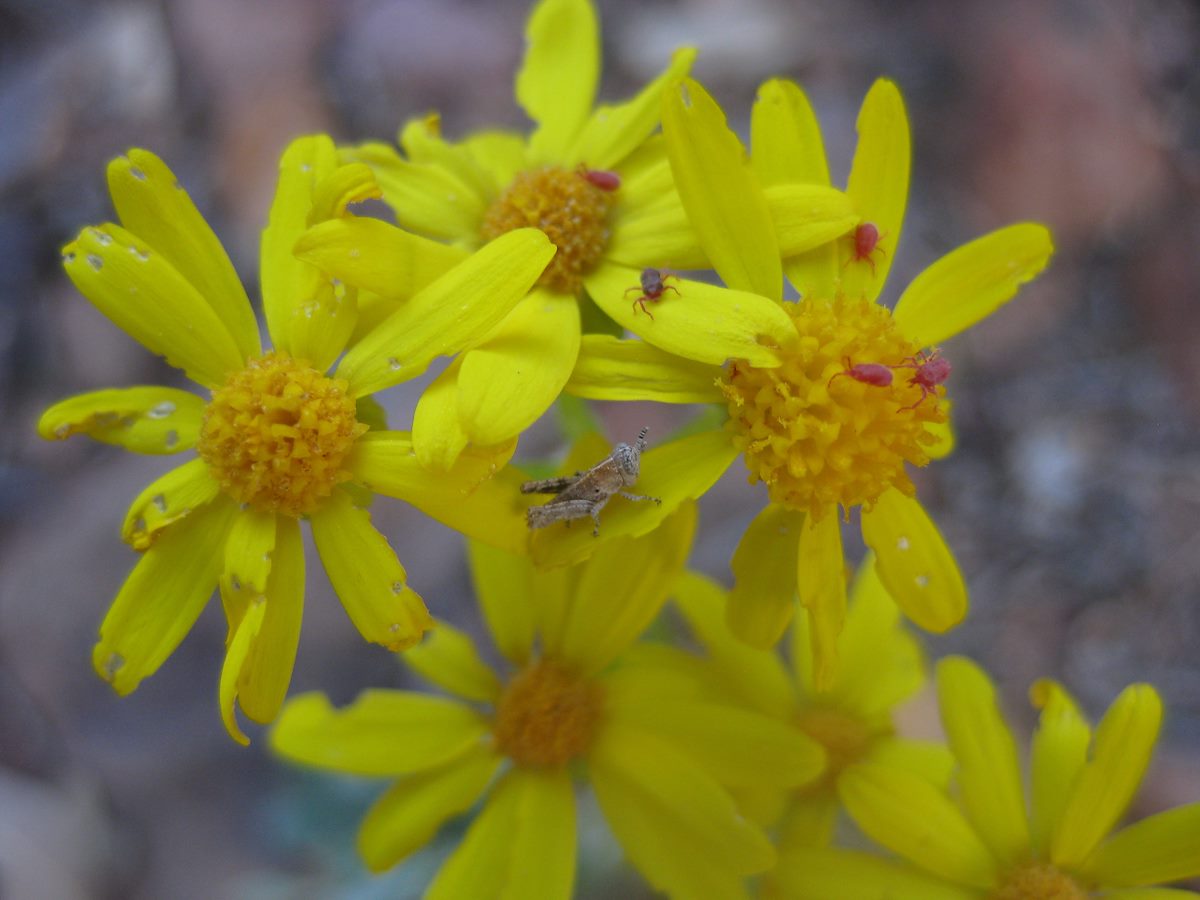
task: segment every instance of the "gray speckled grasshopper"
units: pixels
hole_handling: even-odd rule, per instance
[[[527,522],[530,529],[544,528],[558,521],[567,522],[589,516],[594,522],[593,535],[598,536],[600,511],[615,494],[630,500],[649,500],[661,505],[661,499],[628,493],[621,489],[635,484],[640,470],[640,456],[646,449],[645,438],[649,428],[642,428],[633,446],[619,442],[609,455],[586,471],[569,476],[526,482],[521,486],[522,493],[541,493],[558,495],[541,506],[530,507],[527,511]]]

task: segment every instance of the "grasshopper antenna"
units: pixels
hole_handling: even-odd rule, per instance
[[[636,446],[639,453],[646,452],[647,447],[645,438],[648,432],[648,427],[643,427],[638,434],[636,441]]]

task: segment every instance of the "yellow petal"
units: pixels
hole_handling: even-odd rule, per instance
[[[940,533],[918,502],[893,489],[881,496],[871,509],[862,511],[862,529],[865,542],[875,552],[879,576],[894,600],[912,621],[926,630],[938,633],[945,632],[959,623],[966,614],[968,604],[965,586],[956,562]]]
[[[955,886],[899,863],[863,852],[827,847],[797,847],[781,853],[779,864],[770,876],[780,889],[780,896],[795,900],[827,900],[834,897],[853,898],[857,900],[976,900],[980,895],[977,891]]]
[[[1108,887],[1129,887],[1174,882],[1200,877],[1200,803],[1192,803],[1152,816],[1122,830],[1099,847],[1086,862],[1083,871],[1089,879]]]
[[[499,696],[500,685],[494,672],[481,659],[470,637],[443,621],[439,621],[436,628],[426,635],[424,641],[403,654],[402,661],[429,681],[458,696],[480,702],[492,702]]]
[[[228,734],[236,742],[244,746],[250,743],[249,739],[241,729],[237,721],[235,707],[239,677],[249,654],[252,645],[259,633],[265,614],[265,604],[260,597],[259,602],[251,603],[240,619],[229,641],[219,680],[218,698],[220,713]]]
[[[948,414],[944,422],[938,423],[928,423],[925,430],[936,438],[936,443],[924,445],[924,449],[931,459],[939,459],[944,458],[952,453],[956,446],[956,435],[951,418]],[[948,413],[951,409],[951,401],[947,398],[942,398],[942,409]]]
[[[530,544],[531,554],[536,565],[543,568],[575,564],[588,558],[608,540],[642,535],[651,531],[684,502],[700,497],[729,466],[737,454],[723,431],[704,431],[652,449],[641,457],[641,473],[637,484],[625,489],[642,495],[661,499],[661,504],[615,498],[601,512],[600,536],[594,537],[588,521],[578,522],[572,527],[558,523],[534,532]]]
[[[752,164],[763,186],[792,183],[829,186],[830,178],[819,123],[803,90],[794,82],[783,79],[771,79],[760,86],[752,112],[751,125]]]
[[[818,789],[799,793],[792,798],[790,806],[778,829],[777,847],[780,859],[775,872],[787,864],[787,856],[795,848],[823,846],[831,843],[840,815],[840,805],[835,791]]]
[[[619,400],[648,400],[670,403],[723,403],[723,396],[716,384],[720,371],[709,364],[699,363],[670,354],[642,341],[619,339],[610,335],[587,334],[583,336],[577,363],[564,389],[569,394],[590,399]]]
[[[730,560],[735,583],[729,595],[726,622],[731,632],[750,646],[768,650],[779,640],[795,612],[797,561],[805,515],[776,504],[768,504],[750,523]]]
[[[458,379],[464,355],[459,355],[426,388],[418,400],[413,418],[412,443],[418,464],[433,472],[443,472],[452,467],[470,442],[459,413]]]
[[[38,434],[46,440],[63,440],[75,434],[86,434],[97,441],[122,447],[133,452],[148,454],[171,454],[193,447],[198,439],[205,403],[201,398],[187,391],[157,386],[143,386],[103,390],[80,394],[58,402],[44,412],[38,422]]]
[[[410,233],[378,219],[353,217],[324,221],[306,230],[294,243],[295,257],[349,284],[391,300],[407,300],[470,256],[462,247],[451,246]]]
[[[976,831],[1002,866],[1012,865],[1028,856],[1030,843],[1027,815],[1015,741],[999,710],[994,687],[984,672],[964,657],[947,657],[937,665],[937,680],[942,722],[950,748],[959,764],[958,781],[964,808]]]
[[[864,756],[863,761],[898,769],[915,775],[944,791],[949,789],[956,767],[955,757],[947,747],[941,743],[903,738],[892,737],[877,739]]]
[[[498,137],[503,143],[500,153],[512,148],[512,139],[516,137],[516,150],[522,160],[524,153],[524,141],[518,137],[503,133],[491,133],[475,134],[462,142],[452,143],[442,139],[440,113],[431,112],[407,121],[399,131],[399,143],[408,159],[417,164],[436,166],[449,172],[466,184],[481,198],[492,197],[508,181],[495,178],[494,168],[483,163],[479,155],[489,156]]]
[[[77,288],[111,321],[152,352],[164,356],[168,363],[183,370],[190,378],[207,387],[222,385],[227,374],[241,368],[245,357],[230,331],[207,301],[164,257],[125,229],[112,224],[84,229],[63,251],[64,269]]]
[[[249,357],[261,351],[257,322],[244,288],[226,252],[173,173],[158,156],[148,151],[134,148],[109,163],[107,175],[114,206],[124,227],[160,256],[194,288],[216,314],[236,343],[242,357]]]
[[[1103,900],[1195,900],[1200,897],[1200,893],[1188,890],[1164,888],[1134,888],[1105,891]]]
[[[443,166],[432,164],[417,164],[404,159],[389,144],[369,143],[342,150],[343,160],[363,162],[370,166],[383,193],[385,202],[391,207],[400,226],[437,239],[477,243],[486,205],[484,199],[471,185]]]
[[[304,549],[298,522],[293,518],[280,516],[277,523],[270,576],[267,582],[264,602],[265,614],[246,665],[242,666],[238,686],[238,703],[251,720],[263,724],[274,720],[286,696],[294,664],[301,627],[304,601],[305,575]]]
[[[1091,739],[1091,728],[1072,698],[1061,685],[1048,679],[1041,679],[1030,688],[1030,696],[1034,704],[1042,710],[1031,744],[1031,840],[1034,851],[1041,859],[1047,855],[1050,839],[1068,801],[1075,781],[1086,762]]]
[[[327,575],[349,616],[365,639],[394,651],[406,649],[416,644],[434,623],[420,597],[407,584],[407,575],[385,537],[372,526],[369,513],[352,505],[351,499],[343,491],[336,491],[311,518],[313,537]]]
[[[847,195],[830,187],[806,184],[778,184],[765,189],[765,194],[771,214],[781,254],[786,257],[791,257],[824,245],[854,229],[859,220]]]
[[[222,576],[222,589],[253,599],[265,593],[276,541],[277,514],[247,507],[239,512],[229,532],[224,551],[224,566]]]
[[[483,340],[464,354],[457,382],[458,388],[457,406],[462,428],[473,443],[485,446],[499,444],[517,436],[542,415],[557,398],[570,375],[578,353],[580,337],[579,304],[573,295],[535,288]]]
[[[492,477],[509,459],[515,444],[492,448],[468,448],[450,469],[440,473],[432,473],[420,465],[414,452],[411,437],[405,432],[368,432],[356,441],[347,462],[347,468],[354,473],[355,479],[377,493],[403,500],[461,533],[514,553],[526,552],[527,535],[517,476]]]
[[[105,617],[92,655],[96,672],[123,696],[133,691],[144,678],[154,673],[188,632],[216,587],[222,560],[222,548],[236,508],[232,502],[216,502],[195,510],[184,524],[162,533],[154,547],[144,554],[126,580]]]
[[[778,245],[765,196],[738,137],[728,128],[723,111],[700,85],[689,77],[664,94],[663,125],[670,162],[680,197],[701,245],[714,268],[729,287],[761,295],[774,301],[782,298],[782,276]]]
[[[622,161],[642,143],[658,125],[662,107],[662,96],[667,87],[687,74],[695,60],[696,50],[689,47],[675,49],[668,67],[630,100],[614,105],[601,105],[593,111],[575,140],[565,159],[567,163],[582,163],[592,169],[610,169]]]
[[[565,160],[568,151],[586,122],[594,100],[600,67],[600,39],[595,10],[589,0],[540,0],[527,21],[525,58],[516,78],[515,89],[517,101],[537,126],[529,141],[530,161],[543,164]]]
[[[743,701],[776,718],[786,718],[794,711],[797,696],[781,660],[775,654],[756,649],[735,638],[725,623],[725,591],[709,578],[687,571],[676,582],[673,592],[675,602],[699,640],[703,643],[720,682],[734,689]]]
[[[337,150],[328,135],[310,135],[293,140],[284,151],[279,161],[279,174],[266,228],[262,232],[259,264],[263,305],[268,328],[275,348],[293,353],[290,341],[291,323],[299,304],[316,293],[322,282],[327,282],[318,269],[296,258],[292,251],[296,241],[309,225],[314,185],[337,167]]]
[[[995,883],[996,863],[971,826],[945,794],[917,775],[884,766],[863,763],[854,765],[844,771],[838,783],[839,794],[846,809],[859,827],[874,841],[931,873],[958,884],[990,888]]]
[[[766,869],[774,862],[774,852],[764,835],[741,815],[732,799],[682,748],[628,726],[614,724],[604,730],[589,756],[589,772],[597,798],[608,824],[632,862],[656,889],[675,896],[736,898],[745,896],[741,877]]]
[[[1151,759],[1162,721],[1162,701],[1152,686],[1136,684],[1125,689],[1109,709],[1097,727],[1090,759],[1079,774],[1051,841],[1050,858],[1055,865],[1070,868],[1078,867],[1110,831],[1125,812],[1136,793]]]
[[[640,271],[612,264],[601,264],[584,279],[588,293],[602,310],[621,325],[654,346],[687,359],[719,365],[730,359],[745,359],[755,367],[775,367],[782,361],[778,348],[795,342],[796,332],[791,320],[779,304],[758,295],[669,276],[664,283],[667,288],[659,299],[647,302],[647,311],[643,313],[634,299],[641,296]]]
[[[869,555],[856,576],[845,627],[838,641],[839,669],[830,694],[838,705],[853,710],[864,719],[890,716],[894,707],[916,694],[925,684],[926,677],[924,656],[920,644],[908,630],[896,605],[879,580],[873,557]]]
[[[215,499],[220,493],[219,486],[210,474],[206,463],[198,458],[168,472],[147,486],[134,500],[126,514],[122,527],[122,539],[136,550],[145,550],[153,545],[167,527],[177,522]]]
[[[496,647],[504,657],[518,667],[523,666],[529,659],[534,639],[536,623],[536,606],[530,601],[533,588],[533,569],[528,559],[500,550],[477,541],[468,541],[469,560],[476,597]]]
[[[813,663],[813,684],[818,691],[827,691],[833,684],[838,664],[838,639],[844,626],[847,602],[845,566],[839,521],[835,515],[827,515],[821,520],[809,522],[799,529],[799,551],[797,561],[797,583],[800,603],[808,611]]]
[[[696,523],[695,503],[683,503],[651,533],[635,538],[618,538],[606,541],[591,557],[578,577],[573,602],[568,611],[560,642],[544,649],[572,665],[582,675],[591,675],[603,669],[623,650],[635,641],[657,615],[688,558]]]
[[[841,290],[848,298],[862,296],[872,300],[878,296],[891,266],[902,227],[908,191],[911,160],[911,141],[907,116],[901,95],[893,82],[881,78],[873,84],[864,101],[857,120],[858,140],[846,191],[863,221],[875,226],[879,234],[878,245],[869,260],[853,260],[853,239],[841,241]]]
[[[344,355],[336,374],[348,380],[355,395],[368,394],[421,375],[436,356],[452,355],[484,335],[511,311],[535,283],[556,250],[541,231],[525,227],[500,236],[416,294]]]
[[[932,346],[956,335],[988,316],[1013,297],[1022,285],[1036,277],[1045,268],[1054,249],[1050,233],[1042,224],[1022,223],[994,231],[954,250],[924,270],[903,293],[894,310],[895,320],[905,333],[923,346]]]
[[[351,204],[382,198],[382,193],[369,166],[361,162],[353,162],[340,166],[322,177],[315,183],[312,193],[312,207],[309,217],[311,224],[346,215]]]
[[[470,809],[480,798],[502,762],[502,757],[482,747],[476,751],[436,769],[401,779],[374,803],[363,820],[357,838],[358,852],[371,872],[385,871],[429,843],[447,820]]]
[[[307,693],[289,699],[271,733],[271,747],[276,753],[293,762],[346,773],[369,776],[394,776],[424,771],[463,756],[478,748],[489,731],[484,717],[459,701],[419,693],[377,689],[364,691],[348,708],[334,709],[323,694]]]
[[[424,895],[425,900],[490,900],[523,900],[527,898],[570,900],[575,872],[576,838],[575,800],[570,776],[565,769],[538,769],[514,768],[500,780],[463,839],[445,863]]]
[[[653,202],[635,205],[635,184],[623,185],[621,190],[624,195],[613,216],[611,227],[612,232],[605,253],[605,259],[636,270],[648,267],[666,269],[703,269],[709,266],[707,258],[699,245],[697,236],[671,181],[670,169],[664,160],[663,167],[667,181],[666,193],[653,198]]]
[[[685,752],[719,783],[730,788],[776,788],[801,786],[816,779],[825,770],[825,753],[817,743],[788,723],[726,704],[678,700],[663,704],[658,698],[648,697],[642,701],[609,708],[612,719],[659,737],[677,747],[686,748]]]

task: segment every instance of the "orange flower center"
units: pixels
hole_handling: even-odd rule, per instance
[[[481,233],[487,241],[518,228],[533,227],[540,229],[557,248],[557,253],[541,277],[540,284],[558,291],[574,293],[579,290],[583,277],[600,259],[611,235],[606,218],[614,195],[589,182],[581,172],[557,167],[546,167],[519,173],[485,213]]]
[[[837,506],[870,505],[891,486],[911,495],[915,492],[904,465],[925,466],[930,460],[925,448],[937,441],[927,426],[947,420],[939,402],[946,390],[940,385],[924,389],[916,379],[923,360],[919,348],[901,334],[887,309],[869,301],[804,299],[786,306],[798,336],[780,367],[758,369],[736,361],[729,365],[721,382],[731,415],[727,425],[736,447],[744,453],[751,483],[764,481],[772,501],[820,517]]]
[[[538,660],[515,675],[506,686],[497,706],[493,729],[498,748],[520,765],[541,767],[561,765],[583,754],[592,742],[602,715],[603,695],[601,687],[596,683],[579,677],[562,665],[548,660]]]
[[[833,779],[845,768],[863,757],[875,739],[880,736],[877,730],[871,728],[860,719],[839,710],[817,707],[810,707],[799,714],[796,720],[796,727],[823,746],[827,756],[827,777]]]
[[[1044,863],[1028,863],[1009,872],[999,887],[990,894],[989,900],[1086,900],[1088,893],[1079,883],[1050,864]]]
[[[356,419],[355,403],[344,380],[327,378],[304,362],[276,350],[251,360],[244,369],[231,374],[206,408],[197,449],[222,489],[236,500],[259,510],[278,512],[296,517],[315,511],[336,485],[351,477],[341,466],[354,441],[368,429]]]

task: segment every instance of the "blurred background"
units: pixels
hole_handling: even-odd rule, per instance
[[[177,378],[84,302],[60,271],[57,249],[83,226],[111,218],[103,166],[131,145],[163,155],[215,228],[250,285],[256,284],[257,245],[282,148],[293,135],[327,130],[340,140],[391,139],[402,120],[437,108],[451,138],[483,126],[525,126],[510,89],[521,52],[526,0],[127,0],[0,0],[0,518],[0,898],[360,898],[416,896],[458,833],[383,878],[369,878],[353,855],[354,826],[379,785],[300,773],[270,759],[261,729],[247,751],[229,742],[216,714],[216,685],[226,628],[216,602],[161,671],[122,701],[90,671],[96,628],[134,559],[118,539],[119,520],[132,496],[173,462],[132,456],[85,440],[42,444],[33,428],[42,408],[71,392]],[[909,216],[886,297],[946,251],[993,228],[1025,218],[1050,224],[1059,250],[1049,271],[999,314],[948,346],[959,450],[920,475],[921,496],[956,551],[972,592],[972,615],[954,634],[928,642],[932,656],[966,651],[993,671],[1018,722],[1031,722],[1024,691],[1040,675],[1062,678],[1094,716],[1130,681],[1155,682],[1169,705],[1163,743],[1139,812],[1200,798],[1200,276],[1200,6],[1180,0],[1029,0],[1004,3],[754,0],[601,1],[605,100],[628,96],[684,42],[702,49],[696,71],[744,133],[757,84],[770,75],[794,76],[807,88],[823,124],[836,180],[847,175],[860,97],[879,74],[899,82],[913,123],[915,162]],[[313,561],[293,691],[322,688],[344,703],[366,685],[400,685],[406,676],[385,651],[365,650]],[[373,513],[436,614],[469,624],[475,615],[462,548],[453,533],[384,498]],[[763,497],[737,462],[704,503],[694,565],[727,582],[729,553]],[[597,898],[646,894],[593,816],[583,830],[579,895]],[[660,439],[691,412],[629,406],[600,408],[612,439],[626,439],[645,423]],[[527,457],[557,453],[560,433],[551,417],[522,444]],[[420,384],[385,394],[393,426],[406,428]],[[928,700],[912,718],[933,718]]]

